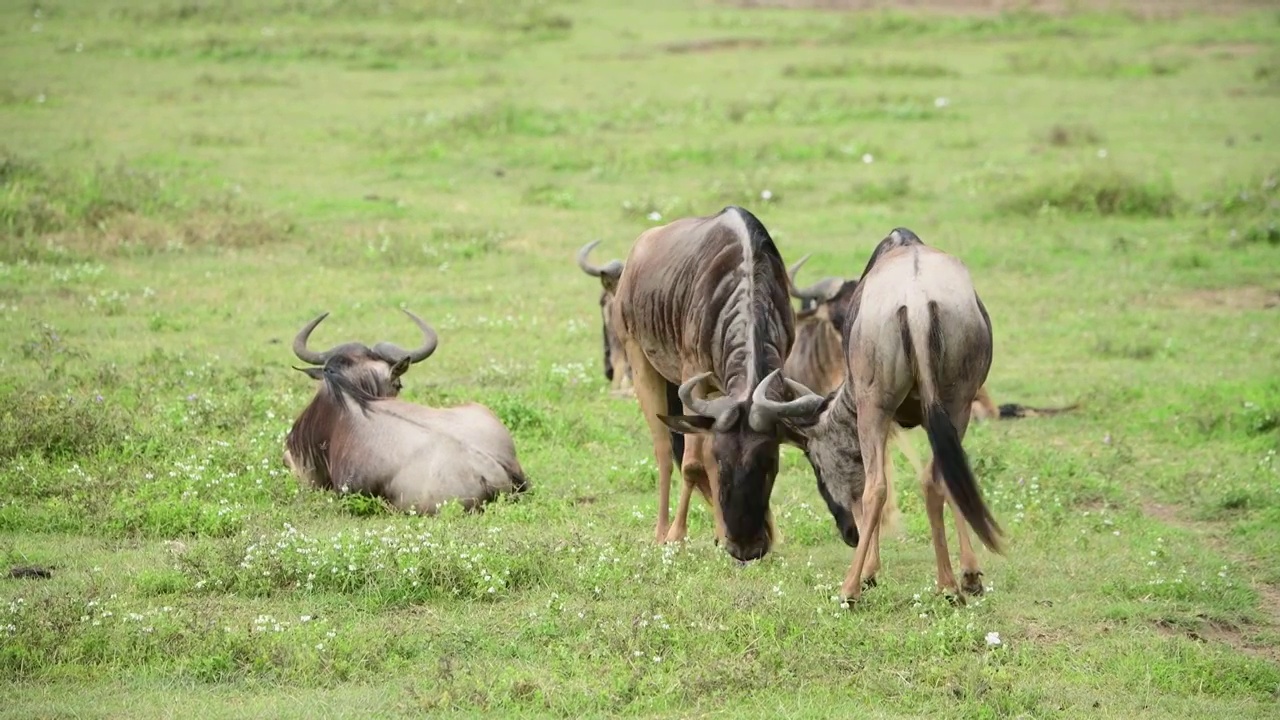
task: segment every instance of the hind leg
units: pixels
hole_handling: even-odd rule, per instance
[[[658,502],[655,532],[655,540],[660,543],[665,540],[669,531],[670,513],[669,499],[673,461],[672,439],[669,429],[657,416],[667,413],[666,379],[651,365],[641,349],[633,342],[628,342],[626,347],[629,363],[632,367],[636,393],[643,415],[650,430],[658,472]]]
[[[962,599],[954,574],[949,555],[947,544],[943,511],[948,499],[943,479],[937,469],[935,460],[931,458],[921,478],[921,487],[930,527],[931,541],[935,554],[937,590],[956,599]]]
[[[859,523],[859,534],[866,540],[856,548],[853,562],[842,585],[840,596],[850,602],[856,601],[861,595],[863,583],[868,580],[867,570],[874,569],[867,563],[878,536],[881,518],[887,498],[887,474],[885,463],[888,457],[888,442],[890,431],[890,417],[877,407],[863,407],[865,403],[858,403],[857,431],[865,469],[865,480],[860,506],[855,514]]]

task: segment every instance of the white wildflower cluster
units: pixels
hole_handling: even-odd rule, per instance
[[[286,523],[285,529],[272,536],[262,536],[246,547],[233,578],[227,579],[234,589],[254,590],[273,587],[299,587],[308,591],[353,591],[367,587],[417,598],[438,595],[472,598],[493,598],[507,594],[513,569],[522,554],[493,547],[484,540],[467,541],[450,534],[439,536],[407,526],[388,526],[378,530],[346,530],[327,537],[311,536]],[[196,584],[199,588],[209,587],[208,578],[201,577]]]
[[[572,362],[564,365],[556,364],[551,364],[550,373],[552,378],[558,381],[563,385],[577,385],[586,383],[592,378],[588,374],[583,363],[576,362]]]

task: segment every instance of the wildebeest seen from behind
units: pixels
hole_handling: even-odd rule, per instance
[[[811,400],[760,406],[759,382],[773,370],[781,368],[794,340],[794,317],[789,303],[785,266],[764,225],[746,209],[730,206],[715,215],[682,219],[642,232],[632,247],[617,286],[613,317],[633,372],[635,390],[650,431],[659,468],[659,496],[656,537],[659,542],[684,539],[691,493],[697,488],[712,504],[717,534],[731,555],[744,562],[767,554],[776,534],[768,504],[779,463],[778,416],[812,411]],[[683,484],[674,524],[669,524],[669,496],[673,457],[681,462]],[[697,389],[705,384],[707,392],[699,396]]]
[[[846,349],[846,379],[834,394],[824,399],[793,381],[787,383],[800,399],[821,402],[810,415],[785,419],[809,459],[837,524],[856,518],[861,539],[840,593],[847,599],[857,599],[864,584],[873,586],[879,566],[879,527],[887,493],[887,446],[895,424],[905,429],[924,425],[933,455],[921,480],[935,553],[938,588],[964,598],[960,593],[981,594],[981,572],[964,523],[970,524],[986,546],[999,553],[999,528],[983,500],[962,446],[974,399],[986,379],[992,360],[992,332],[989,317],[973,286],[967,270],[959,260],[925,244],[910,230],[897,228],[876,247],[851,300],[843,338]],[[962,586],[955,582],[946,542],[942,507],[951,504],[959,537]]]
[[[632,384],[632,373],[623,348],[612,322],[612,304],[617,285],[623,269],[623,263],[614,259],[603,266],[594,266],[588,259],[591,251],[601,240],[595,240],[584,245],[577,253],[576,260],[579,267],[586,274],[599,279],[602,286],[599,302],[601,310],[604,364],[604,375],[611,383],[612,390],[617,394],[627,394]]]
[[[528,486],[508,428],[486,407],[473,403],[441,410],[400,400],[401,377],[410,366],[431,356],[438,344],[438,336],[424,320],[405,310],[423,333],[423,343],[411,352],[384,341],[371,348],[353,341],[319,353],[308,348],[308,338],[328,312],[307,323],[293,340],[294,354],[313,367],[297,368],[321,383],[309,405],[299,415],[286,439],[285,464],[305,484],[341,492],[353,492],[382,497],[400,510],[433,515],[443,503],[455,501],[471,511],[503,493],[519,493]]]

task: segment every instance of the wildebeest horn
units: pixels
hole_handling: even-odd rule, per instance
[[[782,370],[776,368],[758,384],[752,395],[752,406],[749,421],[753,429],[762,432],[767,432],[777,418],[788,417],[801,417],[810,415],[820,407],[825,399],[800,383],[788,378],[782,378],[797,396],[794,400],[783,402],[771,400],[767,397],[767,390]]]
[[[423,343],[413,351],[406,351],[391,342],[380,342],[374,348],[374,352],[386,358],[393,358],[397,359],[407,355],[412,363],[417,363],[423,361],[433,353],[438,345],[438,335],[427,323],[418,316],[406,309],[401,309],[420,329],[424,338]]]
[[[799,299],[803,299],[796,292],[796,286],[795,282],[798,271],[807,261],[811,256],[811,254],[806,254],[788,268],[788,272],[789,288],[793,297],[797,297]]]
[[[590,264],[587,259],[592,249],[602,241],[598,239],[586,244],[579,250],[576,257],[578,266],[587,274],[594,277],[604,275],[617,278],[622,272],[624,265],[621,261],[613,260],[603,266],[595,266]]]
[[[686,408],[696,414],[711,418],[718,418],[726,410],[735,404],[731,398],[723,397],[711,400],[694,396],[693,391],[707,378],[714,374],[710,372],[704,372],[685,381],[678,389],[678,395],[681,401]]]
[[[843,281],[838,278],[827,277],[805,288],[799,288],[795,282],[798,271],[812,255],[807,253],[788,269],[789,289],[792,296],[803,301],[824,302],[834,297]]]
[[[327,310],[305,325],[295,337],[293,343],[293,350],[299,359],[313,365],[324,365],[333,350],[317,353],[307,348],[307,343],[310,333],[329,315]]]

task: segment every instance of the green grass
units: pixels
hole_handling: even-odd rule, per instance
[[[0,11],[0,550],[5,566],[42,565],[53,579],[0,579],[0,672],[6,715],[21,717],[520,715],[1091,717],[1269,717],[1280,700],[1280,221],[1280,141],[1275,134],[1280,18],[1274,11],[1151,19],[1124,13],[949,15],[815,12],[670,2],[372,2],[62,0]],[[1073,415],[973,426],[965,442],[995,515],[1011,535],[1007,556],[982,555],[989,595],[958,609],[936,596],[923,506],[905,459],[896,458],[903,532],[885,540],[882,582],[851,610],[832,599],[849,561],[801,454],[787,449],[774,503],[785,540],[766,560],[741,569],[712,544],[709,509],[693,511],[691,541],[680,548],[652,545],[656,468],[635,401],[611,397],[600,370],[597,285],[571,261],[581,244],[603,237],[596,258],[621,257],[643,229],[681,215],[711,213],[734,202],[759,214],[789,261],[812,252],[805,274],[851,276],[890,228],[904,225],[967,263],[994,323],[996,355],[988,385],[998,403],[1083,404]],[[315,342],[413,340],[399,306],[421,313],[442,335],[439,352],[405,377],[407,398],[435,405],[483,401],[510,426],[534,492],[477,516],[401,517],[375,501],[302,489],[281,466],[282,438],[314,389],[287,348],[292,334],[319,311],[333,311]]]

